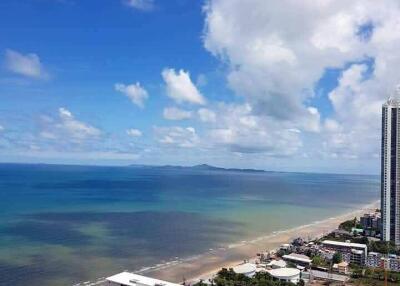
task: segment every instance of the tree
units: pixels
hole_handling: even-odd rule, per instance
[[[340,263],[342,260],[342,256],[339,252],[335,252],[333,256],[332,261],[334,264]]]
[[[316,266],[320,266],[326,263],[323,262],[325,262],[323,258],[321,256],[317,255],[313,257],[312,260],[312,264]]]

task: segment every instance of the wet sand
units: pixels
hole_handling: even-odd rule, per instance
[[[245,259],[251,259],[255,258],[256,254],[267,250],[271,250],[280,246],[281,244],[291,242],[294,238],[301,237],[307,239],[313,239],[324,235],[337,228],[340,223],[347,220],[371,211],[379,207],[379,200],[354,211],[342,215],[284,231],[277,232],[249,241],[244,241],[228,247],[209,251],[208,253],[156,269],[141,272],[141,274],[168,281],[180,283],[184,281],[189,282],[197,281],[200,279],[206,280],[211,277],[223,267],[230,267],[239,264]]]

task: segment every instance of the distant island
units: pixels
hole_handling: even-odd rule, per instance
[[[131,164],[132,165],[128,165],[128,167],[139,168],[146,168],[167,169],[190,169],[195,170],[216,171],[220,171],[239,172],[258,173],[262,173],[271,172],[273,171],[268,171],[256,169],[252,169],[244,168],[245,169],[237,168],[226,168],[218,167],[206,164],[202,164],[191,166],[168,165],[160,165],[162,166],[153,165]]]

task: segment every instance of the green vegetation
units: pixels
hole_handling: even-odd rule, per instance
[[[342,262],[342,256],[339,252],[335,252],[335,254],[334,254],[332,259],[332,263],[335,264]]]
[[[376,252],[384,254],[389,254],[387,253],[400,255],[400,250],[398,247],[397,248],[393,242],[387,243],[389,242],[377,241],[371,241],[368,245],[368,247],[369,251]]]
[[[358,285],[381,285],[384,280],[384,270],[379,268],[373,269],[366,268],[368,269],[355,268],[354,270],[353,268],[352,278],[352,282],[361,282],[363,283]],[[400,283],[400,273],[387,271],[388,282],[393,283],[392,285],[399,285]]]
[[[339,229],[345,230],[349,232],[351,232],[351,231],[353,227],[358,228],[362,228],[362,227],[359,223],[356,217],[354,219],[343,222],[339,225]]]
[[[329,265],[325,259],[319,255],[315,255],[312,259],[312,264],[315,266],[325,267],[329,266]]]
[[[224,268],[218,272],[217,276],[211,281],[211,285],[218,286],[297,286],[294,284],[289,282],[285,282],[273,281],[271,276],[267,273],[257,273],[252,279],[242,274],[236,274],[232,269],[228,269]],[[207,286],[204,282],[200,281],[193,286]],[[300,280],[299,285],[304,285],[304,280],[303,283]]]

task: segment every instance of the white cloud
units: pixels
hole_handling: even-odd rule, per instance
[[[191,118],[193,112],[184,110],[174,107],[169,107],[164,109],[163,114],[164,118],[170,120],[180,120],[187,119]]]
[[[138,154],[124,152],[108,151],[91,151],[91,150],[83,152],[61,152],[53,150],[41,150],[36,147],[38,146],[32,146],[31,150],[28,152],[24,151],[14,152],[13,156],[19,157],[30,158],[34,159],[34,158],[42,160],[44,159],[55,160],[59,163],[59,160],[63,160],[63,162],[82,162],[82,160],[87,160],[92,162],[113,161],[128,161],[137,160],[141,156]]]
[[[296,154],[302,146],[301,132],[294,132],[291,124],[279,122],[270,118],[265,116],[253,115],[251,106],[248,103],[243,105],[221,105],[215,113],[218,114],[216,120],[211,125],[210,130],[206,136],[207,140],[203,143],[213,146],[226,148],[233,152],[245,154],[258,153],[263,153],[268,156],[290,156]]]
[[[200,108],[198,111],[198,115],[201,121],[206,122],[215,122],[216,120],[216,114],[212,110],[204,108]]]
[[[42,64],[38,55],[31,53],[25,55],[13,50],[9,49],[5,51],[5,64],[7,69],[12,72],[18,74],[29,77],[38,79],[41,78],[46,78],[48,75],[44,69]]]
[[[154,130],[158,139],[158,142],[164,145],[168,145],[177,147],[190,148],[194,147],[198,145],[200,141],[195,129],[192,127],[188,127],[184,128],[184,127],[175,126],[173,127],[154,127]]]
[[[180,70],[176,73],[174,69],[164,69],[162,72],[162,76],[166,84],[167,95],[173,99],[178,103],[188,102],[194,104],[204,105],[207,101],[205,99],[196,87],[191,80],[189,72],[185,72],[184,70]]]
[[[142,136],[142,132],[140,130],[136,129],[128,129],[127,131],[126,129],[126,133],[128,136],[135,137],[140,137]]]
[[[142,108],[144,107],[144,102],[148,97],[148,92],[141,86],[139,82],[137,82],[134,84],[127,85],[120,83],[115,84],[115,90],[120,92],[124,94],[136,105]]]
[[[296,152],[309,152],[315,155],[322,149],[328,154],[350,159],[359,158],[375,158],[379,152],[380,116],[381,105],[388,94],[387,88],[391,88],[399,81],[397,68],[400,64],[400,3],[395,0],[373,1],[374,0],[336,1],[315,0],[295,1],[280,1],[250,0],[243,4],[242,0],[209,0],[205,6],[206,22],[204,37],[204,46],[227,66],[227,79],[229,87],[250,105],[255,118],[237,119],[238,123],[250,125],[262,122],[270,135],[280,130],[295,129],[306,132],[317,132],[310,136],[299,134],[300,143]],[[345,69],[339,81],[339,86],[328,95],[334,112],[326,119],[326,110],[317,109],[310,104],[314,97],[314,88],[328,68]],[[244,130],[235,130],[231,127],[221,133],[226,140],[239,140],[237,134],[244,133]],[[267,140],[274,142],[272,136],[266,137],[258,136],[258,141]],[[362,35],[367,32],[362,30],[369,25],[368,37]]]
[[[133,8],[136,9],[144,11],[149,11],[153,9],[154,7],[154,0],[126,0],[125,2],[128,6]]]
[[[5,129],[1,124],[0,127],[0,132],[4,131]]]
[[[54,118],[48,117],[49,116],[42,117],[42,125],[40,133],[40,136],[45,139],[56,140],[54,139],[61,140],[64,142],[68,142],[81,143],[86,140],[95,139],[99,137],[102,132],[98,129],[88,124],[83,122],[76,119],[70,111],[63,107],[58,109],[58,117]]]

